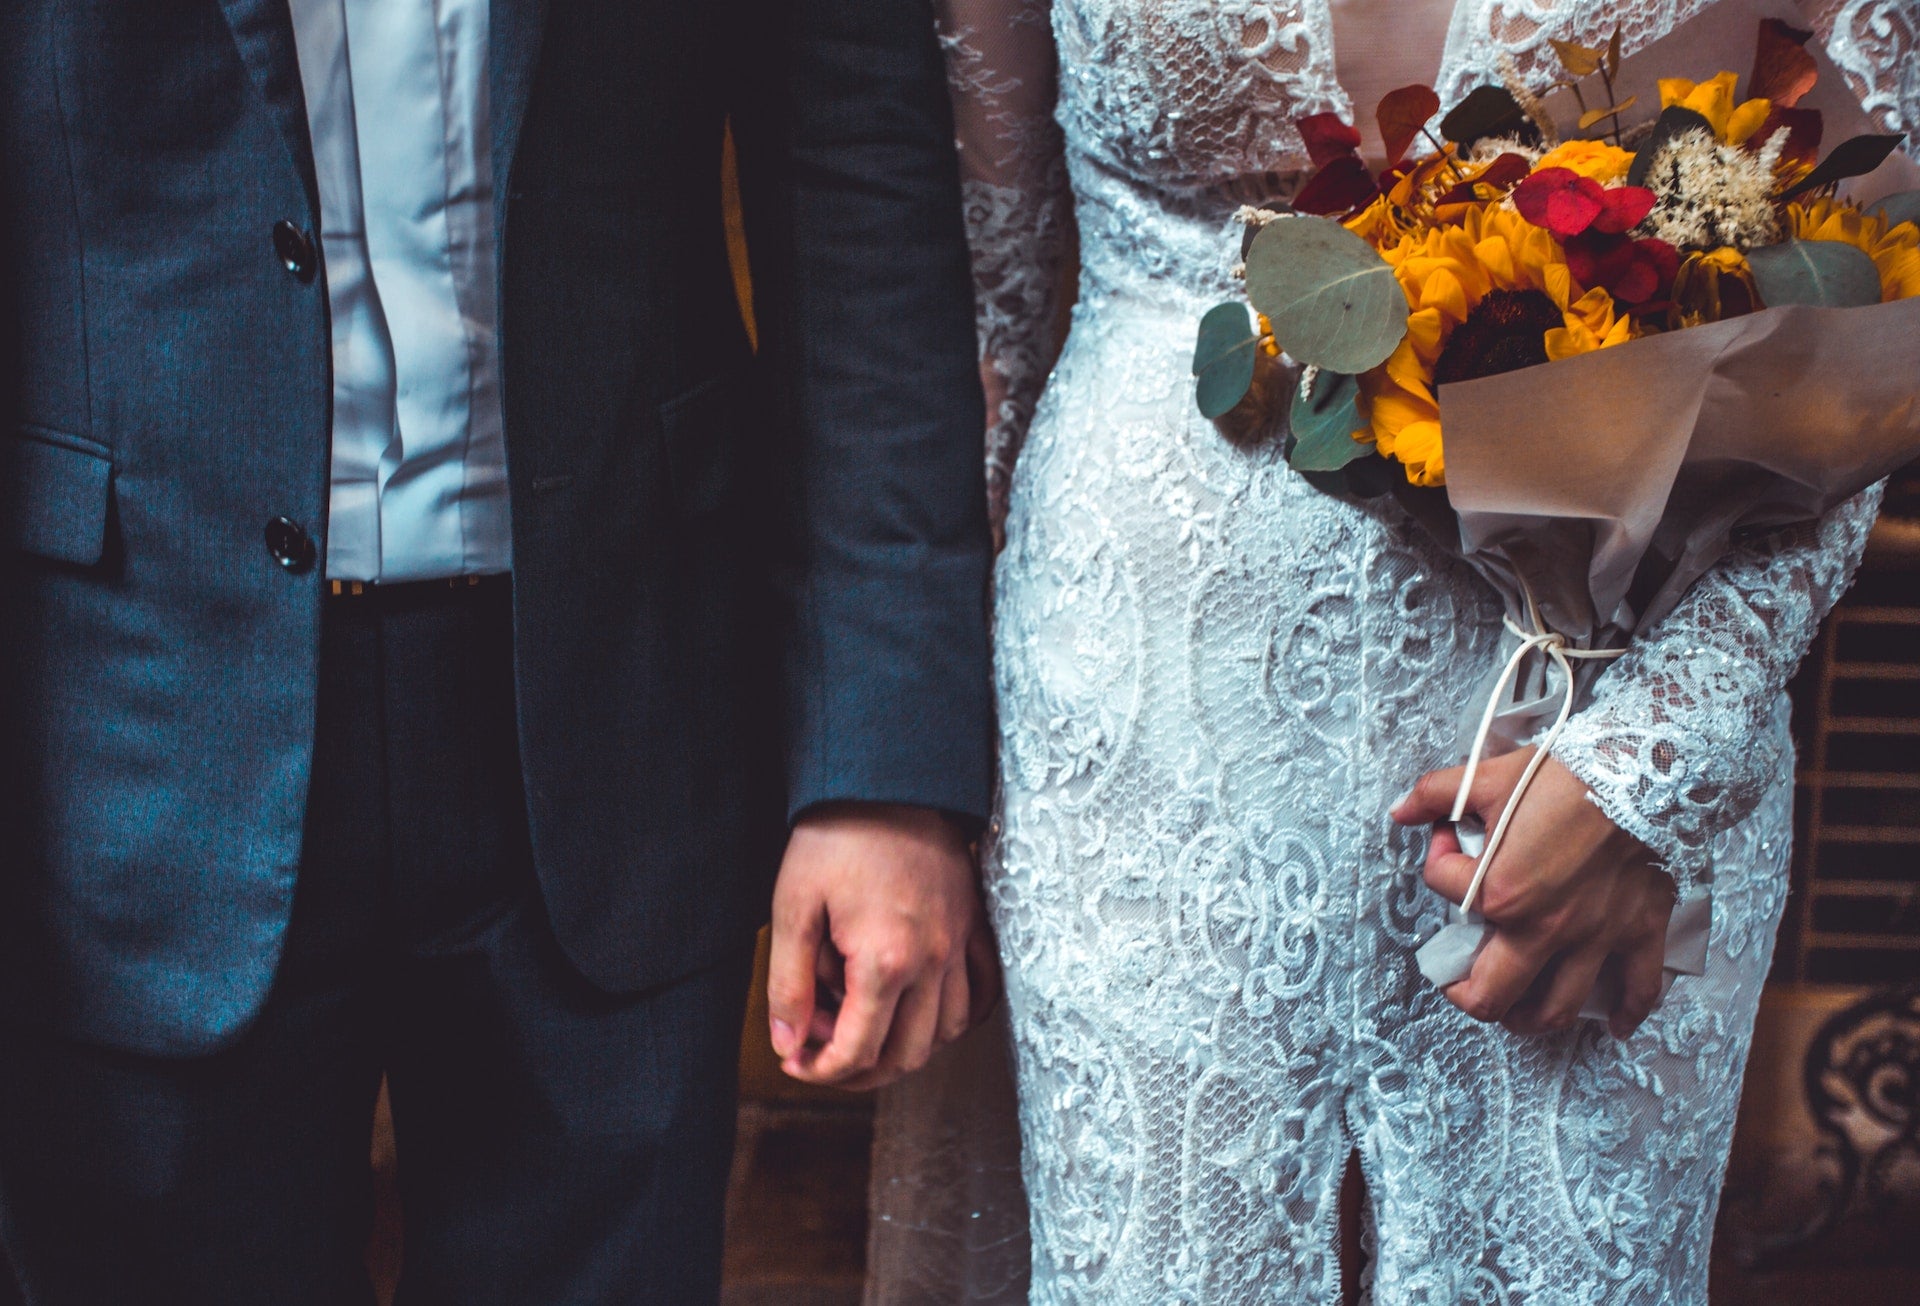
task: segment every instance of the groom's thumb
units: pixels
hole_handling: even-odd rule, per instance
[[[819,951],[824,935],[824,912],[815,904],[810,910],[797,904],[786,906],[776,892],[769,964],[768,994],[771,1044],[777,1056],[784,1061],[801,1051],[813,1018],[815,1002],[815,977]]]

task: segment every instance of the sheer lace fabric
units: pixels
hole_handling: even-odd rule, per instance
[[[1499,608],[1486,588],[1391,507],[1357,506],[1311,491],[1267,447],[1231,447],[1193,410],[1187,360],[1198,313],[1232,292],[1236,205],[1285,192],[1304,163],[1293,119],[1325,108],[1344,111],[1324,0],[1054,0],[944,0],[980,285],[983,369],[998,392],[988,458],[1012,494],[995,595],[1004,800],[987,883],[1008,979],[1035,1303],[1335,1301],[1335,1194],[1348,1150],[1359,1151],[1373,1195],[1373,1299],[1383,1302],[1704,1303],[1706,1255],[1754,1012],[1785,894],[1792,788],[1782,687],[1855,564],[1878,501],[1870,491],[1811,528],[1730,557],[1601,681],[1556,750],[1615,821],[1651,845],[1688,890],[1712,876],[1715,921],[1708,975],[1681,983],[1647,1028],[1623,1045],[1595,1027],[1529,1040],[1467,1021],[1419,978],[1410,951],[1440,919],[1418,876],[1424,841],[1384,816],[1420,772],[1456,761],[1455,719],[1496,646]],[[870,1301],[1019,1301],[1020,1239],[974,1239],[964,1280],[951,1267],[955,1223],[1002,1220],[1021,1198],[989,1181],[1012,1174],[1011,1136],[972,1098],[964,1130],[932,1128],[916,1112],[952,1110],[953,1073],[895,1094],[882,1111],[882,1140]],[[1510,64],[1539,79],[1549,36],[1599,42],[1621,21],[1631,48],[1661,34],[1705,0],[1461,0],[1438,79],[1449,100]],[[1920,124],[1913,0],[1844,0],[1821,16],[1830,51],[1890,127]],[[1070,329],[1050,379],[1069,198],[1081,273]]]

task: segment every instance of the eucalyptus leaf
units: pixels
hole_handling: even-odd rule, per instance
[[[1538,129],[1510,92],[1498,86],[1482,86],[1471,92],[1442,119],[1440,130],[1444,138],[1465,149],[1484,137],[1514,137],[1529,141],[1538,140]]]
[[[1357,406],[1358,385],[1354,376],[1322,370],[1315,374],[1311,388],[1303,386],[1290,411],[1291,439],[1287,453],[1288,464],[1300,472],[1333,472],[1362,457],[1372,456],[1373,448],[1352,438],[1364,425]]]
[[[1881,303],[1882,288],[1878,269],[1871,257],[1853,245],[1835,241],[1789,240],[1780,244],[1753,249],[1747,257],[1762,301],[1768,308],[1797,305],[1828,307],[1857,307]]]
[[[1878,168],[1905,139],[1902,134],[1856,136],[1836,146],[1809,175],[1777,197],[1782,200],[1791,199],[1806,192],[1834,184],[1842,180],[1867,174]]]
[[[1296,361],[1342,373],[1359,374],[1385,361],[1405,335],[1409,308],[1392,270],[1369,244],[1334,221],[1297,214],[1267,223],[1250,247],[1246,262],[1246,289],[1253,306],[1271,321],[1276,341]]]
[[[1910,190],[1885,197],[1872,206],[1872,211],[1884,217],[1890,228],[1909,221],[1920,225],[1920,190]]]
[[[1212,421],[1230,411],[1246,396],[1253,382],[1259,337],[1253,326],[1251,314],[1244,303],[1228,302],[1209,310],[1200,322],[1192,369],[1197,380],[1196,395],[1202,415]]]
[[[1699,113],[1679,105],[1674,105],[1665,109],[1656,120],[1651,133],[1638,147],[1628,173],[1627,182],[1633,186],[1645,186],[1653,163],[1663,147],[1678,137],[1697,131],[1713,138],[1714,132],[1710,121]]]

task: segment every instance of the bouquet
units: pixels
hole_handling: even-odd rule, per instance
[[[1230,434],[1266,428],[1287,405],[1286,460],[1322,490],[1363,498],[1392,492],[1503,595],[1512,649],[1479,692],[1461,734],[1469,775],[1491,751],[1540,744],[1493,831],[1461,830],[1462,846],[1480,860],[1468,895],[1418,959],[1440,986],[1464,977],[1491,930],[1472,908],[1513,813],[1594,674],[1745,535],[1813,519],[1920,454],[1920,224],[1920,170],[1897,151],[1902,137],[1878,133],[1786,0],[1726,0],[1625,60],[1618,33],[1604,49],[1554,42],[1565,76],[1544,96],[1518,83],[1477,88],[1439,121],[1439,96],[1419,85],[1390,93],[1377,109],[1389,167],[1376,175],[1359,160],[1357,131],[1330,113],[1298,123],[1316,169],[1288,208],[1243,209],[1245,302],[1222,304],[1202,318],[1194,364],[1200,408]],[[1703,969],[1710,901],[1683,902],[1669,930],[1668,977]],[[1746,79],[1725,69],[1742,45],[1752,64]]]

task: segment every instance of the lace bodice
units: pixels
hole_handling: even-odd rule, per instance
[[[952,58],[977,283],[984,369],[995,404],[987,451],[996,512],[1060,336],[1069,206],[1076,206],[1081,300],[1149,299],[1198,313],[1233,291],[1234,207],[1284,193],[1307,163],[1295,119],[1324,110],[1353,114],[1338,79],[1328,0],[950,0],[940,0],[940,20]],[[1753,741],[1819,622],[1848,580],[1878,503],[1871,492],[1838,509],[1821,525],[1728,560],[1599,681],[1594,699],[1555,748],[1613,819],[1655,849],[1685,888],[1709,875],[1709,842],[1754,807],[1780,760]],[[1617,23],[1631,51],[1706,7],[1710,0],[1459,0],[1435,84],[1449,103],[1510,67],[1538,85],[1555,75],[1550,37],[1602,44]],[[1826,0],[1808,14],[1866,106],[1893,131],[1920,128],[1920,2],[1913,0]]]

